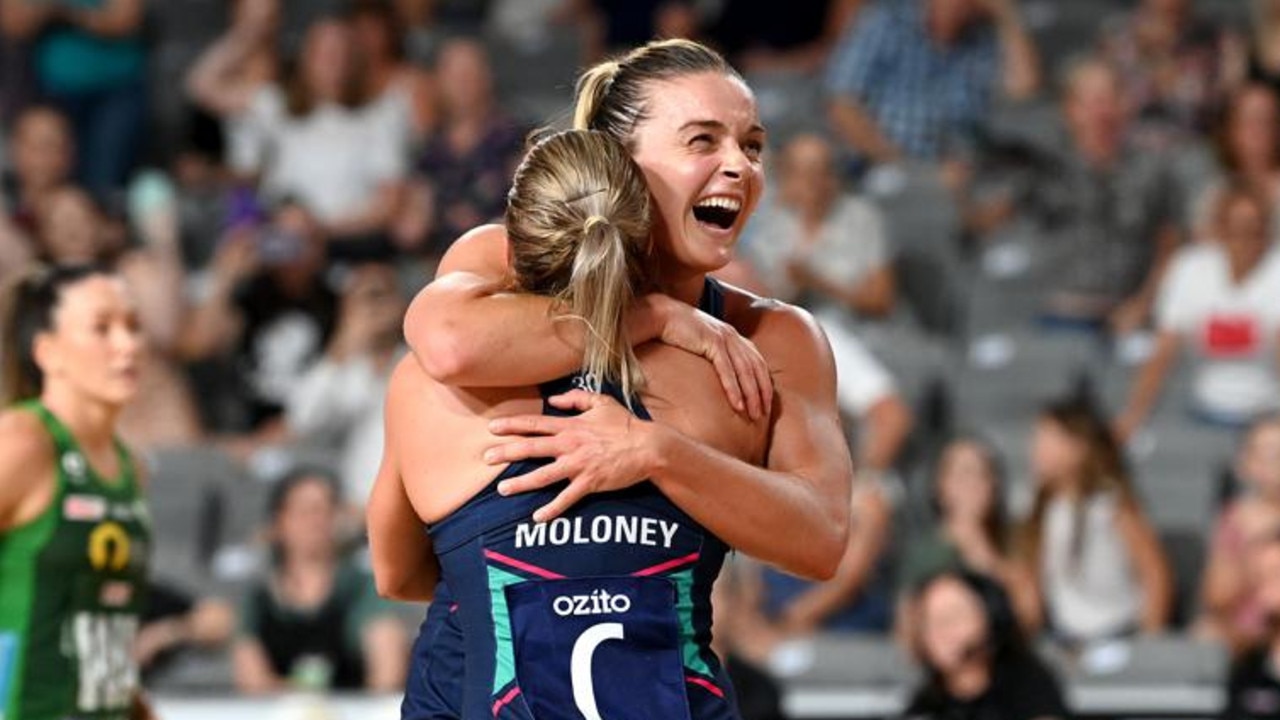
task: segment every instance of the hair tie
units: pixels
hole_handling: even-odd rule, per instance
[[[584,232],[589,234],[598,226],[607,226],[610,224],[609,220],[604,215],[590,215],[584,222]]]

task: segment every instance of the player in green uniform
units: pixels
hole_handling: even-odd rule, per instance
[[[0,349],[5,401],[18,403],[0,413],[0,720],[137,720],[151,716],[140,695],[134,645],[146,583],[149,525],[135,463],[115,434],[116,417],[136,393],[144,344],[135,308],[121,278],[99,267],[39,269],[9,288]]]

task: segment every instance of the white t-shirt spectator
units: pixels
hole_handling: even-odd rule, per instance
[[[332,104],[319,105],[303,117],[293,117],[288,112],[284,95],[277,86],[266,86],[256,94],[245,114],[236,120],[238,127],[232,137],[231,163],[234,170],[244,173],[260,173],[263,187],[268,196],[276,198],[291,196],[298,199],[322,222],[329,222],[361,212],[380,186],[405,176],[408,151],[405,132],[393,126],[385,110],[379,106],[352,109]]]
[[[875,404],[897,393],[893,377],[857,337],[837,310],[825,309],[816,313],[815,317],[825,332],[832,350],[837,376],[837,400],[840,408],[856,417],[863,417]]]
[[[803,233],[799,216],[785,208],[775,205],[764,207],[750,227],[750,233],[744,244],[744,255],[776,298],[790,302],[797,302],[797,291],[788,277],[787,264],[794,255],[803,254],[812,270],[828,281],[843,286],[854,285],[871,273],[884,267],[890,260],[883,218],[878,208],[870,202],[853,195],[843,195],[837,200],[821,227],[814,244],[801,248],[800,243]]]
[[[1160,290],[1157,311],[1158,328],[1180,334],[1197,360],[1193,389],[1195,406],[1204,411],[1231,419],[1246,419],[1280,406],[1280,385],[1277,381],[1277,337],[1280,333],[1280,251],[1272,248],[1250,275],[1237,285],[1232,282],[1226,251],[1216,243],[1204,243],[1180,249]]]
[[[1113,493],[1097,493],[1078,502],[1062,497],[1051,500],[1045,512],[1040,568],[1051,624],[1055,631],[1073,639],[1098,640],[1132,632],[1139,624],[1143,598],[1143,592],[1134,575],[1132,562],[1118,526],[1119,500]]]

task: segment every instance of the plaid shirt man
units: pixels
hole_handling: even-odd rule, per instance
[[[925,23],[927,0],[894,0],[869,7],[855,22],[835,51],[827,71],[826,86],[828,94],[856,100],[877,124],[883,134],[907,156],[934,161],[952,152],[971,128],[984,118],[1000,73],[1000,48],[993,28],[987,24],[971,27],[953,46],[941,47],[929,36]]]

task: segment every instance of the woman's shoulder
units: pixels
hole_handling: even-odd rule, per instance
[[[34,475],[33,470],[52,465],[54,453],[53,444],[48,431],[34,412],[15,406],[0,412],[0,482],[7,482],[10,477],[16,474],[27,476]]]

